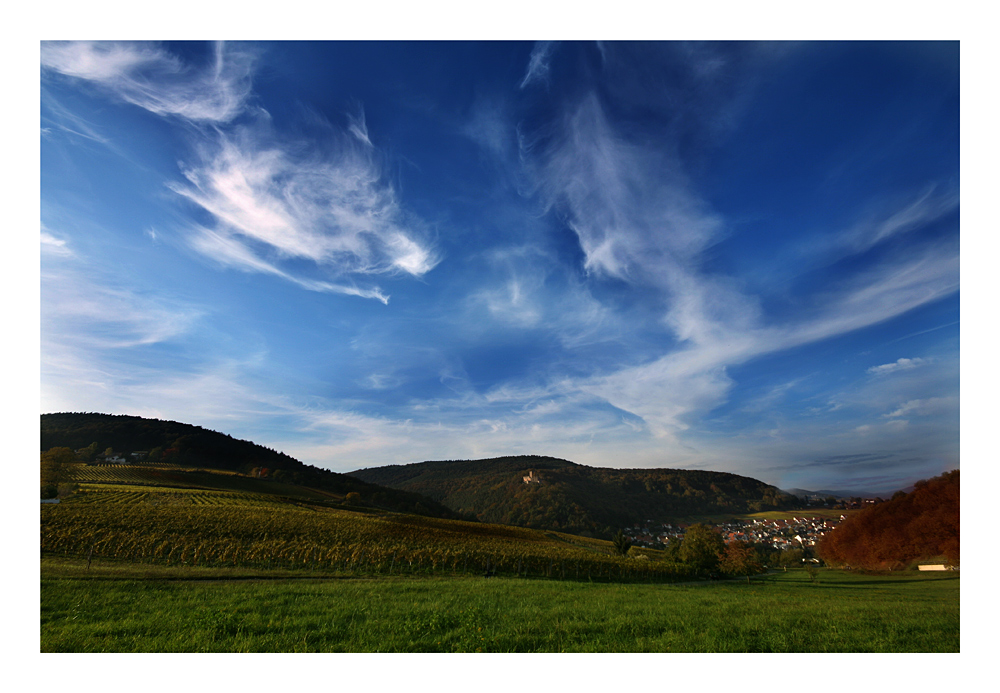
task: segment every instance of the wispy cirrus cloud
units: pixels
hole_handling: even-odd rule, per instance
[[[189,241],[193,248],[227,265],[283,276],[311,290],[333,291],[386,299],[377,288],[354,290],[322,280],[302,279],[298,274],[278,268],[283,261],[306,260],[334,276],[404,273],[418,278],[432,269],[439,259],[431,247],[413,228],[386,178],[361,118],[353,119],[349,134],[340,134],[326,127],[327,147],[308,149],[295,142],[280,140],[264,122],[216,137],[199,145],[197,161],[185,169],[186,183],[171,183],[170,188],[210,214],[217,223],[213,230],[194,230]]]
[[[886,257],[880,264],[867,265],[821,292],[800,298],[810,306],[797,317],[778,320],[764,312],[760,300],[734,279],[704,270],[705,252],[726,233],[725,222],[693,189],[677,147],[660,135],[655,148],[647,145],[653,134],[634,127],[624,128],[608,115],[597,90],[570,105],[552,133],[536,140],[526,139],[521,154],[535,175],[536,189],[578,237],[585,267],[593,279],[612,278],[663,297],[663,323],[676,339],[643,364],[622,366],[615,372],[578,380],[577,387],[642,418],[656,436],[674,438],[689,427],[691,417],[721,404],[734,384],[726,369],[764,355],[794,348],[879,323],[954,293],[958,288],[958,253],[955,247],[926,247]],[[930,190],[871,229],[861,223],[841,236],[860,244],[864,225],[864,248],[937,219],[955,208],[956,197]]]
[[[202,314],[198,309],[173,303],[166,299],[145,295],[118,284],[111,278],[106,278],[106,282],[96,281],[80,272],[63,268],[60,272],[42,271],[42,304],[43,346],[70,345],[79,349],[122,349],[164,342],[185,333]]]
[[[547,81],[549,73],[551,56],[557,45],[555,42],[545,41],[539,41],[534,46],[531,53],[526,73],[520,84],[520,88],[523,89],[534,82],[543,81]]]
[[[225,266],[282,277],[306,289],[389,300],[378,286],[357,287],[344,276],[400,273],[420,278],[440,261],[424,234],[414,231],[420,222],[403,211],[370,137],[363,109],[358,104],[348,115],[342,132],[325,122],[314,143],[280,138],[264,111],[253,111],[250,125],[232,125],[238,115],[252,115],[248,106],[255,53],[240,46],[215,44],[210,63],[196,68],[157,44],[96,42],[45,42],[42,47],[43,69],[92,83],[123,100],[160,115],[174,116],[207,128],[195,128],[195,157],[183,170],[187,182],[167,184],[216,220],[214,229],[193,223],[187,230],[188,245]],[[310,277],[287,265],[307,260],[324,276]]]
[[[915,230],[938,220],[959,207],[959,193],[955,190],[939,190],[937,186],[932,185],[915,196],[914,200],[904,203],[899,209],[893,209],[880,217],[868,219],[842,233],[839,238],[840,242],[856,252],[864,251],[892,237]]]
[[[255,55],[244,48],[216,44],[211,63],[201,67],[192,67],[156,44],[111,42],[74,42],[48,41],[41,44],[41,61],[43,68],[70,77],[87,81],[123,100],[160,115],[176,116],[196,122],[229,122],[242,111],[251,89],[250,78]]]
[[[701,330],[702,340],[642,365],[626,368],[616,373],[588,381],[582,386],[618,407],[641,416],[659,436],[672,436],[688,428],[687,418],[698,412],[704,412],[721,403],[733,384],[725,369],[764,355],[804,345],[885,321],[925,303],[950,295],[957,287],[957,257],[932,258],[924,256],[901,264],[884,267],[817,306],[817,318],[778,327],[759,324],[745,329],[712,319],[704,314],[696,314],[691,318],[713,328]],[[903,363],[888,364],[885,373],[915,365],[914,360],[902,359]]]
[[[720,221],[691,191],[677,161],[669,156],[630,140],[617,130],[607,116],[598,96],[591,92],[565,114],[558,133],[550,144],[528,145],[524,154],[535,163],[538,186],[550,205],[558,208],[567,215],[567,223],[579,238],[587,269],[628,281],[659,284],[671,281],[672,274],[662,269],[683,270],[686,262],[703,249],[720,228]]]
[[[193,249],[219,263],[243,271],[275,275],[296,284],[307,290],[328,293],[336,293],[376,299],[388,304],[389,298],[378,289],[361,289],[355,286],[339,284],[323,281],[306,279],[288,273],[259,257],[236,237],[218,233],[198,225],[188,229],[188,243]]]

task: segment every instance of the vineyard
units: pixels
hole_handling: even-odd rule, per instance
[[[280,496],[245,491],[142,485],[150,472],[124,469],[84,468],[92,482],[79,484],[77,492],[61,503],[41,507],[41,550],[44,555],[110,559],[147,564],[291,569],[343,574],[479,574],[609,581],[673,581],[691,576],[686,566],[656,560],[655,551],[624,559],[613,555],[607,542],[521,528],[371,511],[364,512]],[[116,483],[93,483],[99,478]]]

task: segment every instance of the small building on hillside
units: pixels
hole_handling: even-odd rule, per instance
[[[523,477],[523,482],[527,484],[536,483],[540,483],[540,480],[534,475],[534,471],[532,469],[528,475]]]

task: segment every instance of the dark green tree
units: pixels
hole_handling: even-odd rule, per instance
[[[804,553],[801,548],[789,548],[781,551],[778,561],[780,566],[787,568],[789,566],[801,566]]]
[[[615,552],[619,555],[626,556],[631,548],[631,544],[628,538],[624,534],[622,530],[619,530],[612,541]]]
[[[81,450],[81,457],[86,462],[92,462],[98,453],[99,449],[99,443],[95,441]]]
[[[686,529],[679,551],[681,561],[693,567],[700,573],[710,572],[718,568],[720,555],[724,549],[724,543],[721,536],[709,527],[702,524],[695,524]]]
[[[55,447],[41,454],[40,459],[41,486],[57,485],[62,481],[63,475],[63,466],[74,462],[76,458],[75,454],[72,449],[65,447]]]
[[[681,540],[678,538],[670,538],[664,550],[664,557],[666,561],[678,563],[681,562],[680,551]]]

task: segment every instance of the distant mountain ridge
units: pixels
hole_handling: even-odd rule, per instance
[[[94,443],[101,452],[110,447],[116,452],[151,451],[159,447],[164,460],[184,466],[249,473],[253,470],[265,470],[269,478],[340,494],[357,493],[361,503],[396,511],[452,519],[465,519],[441,504],[413,492],[387,488],[343,474],[305,464],[288,455],[254,443],[190,424],[126,415],[114,415],[98,413],[53,413],[41,415],[41,451],[63,446],[77,451]]]
[[[556,458],[539,456],[513,456],[479,460],[434,461],[363,469],[348,473],[356,478],[392,488],[420,493],[462,514],[473,515],[482,521],[606,537],[622,527],[653,522],[681,521],[693,516],[748,512],[789,507],[794,500],[775,487],[755,479],[722,472],[664,469],[616,469],[591,467]]]
[[[836,498],[875,498],[879,497],[886,498],[891,497],[893,492],[883,492],[832,490],[809,490],[797,488],[791,489],[783,489],[784,492],[797,497],[803,497],[816,496],[827,497],[832,496]]]

